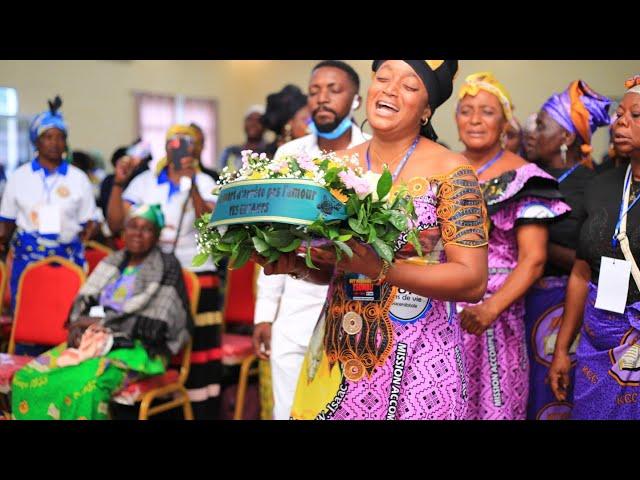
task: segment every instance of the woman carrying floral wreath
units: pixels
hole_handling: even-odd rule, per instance
[[[486,212],[475,173],[462,157],[437,144],[430,120],[434,112],[451,94],[458,61],[440,60],[376,60],[373,64],[374,77],[368,93],[367,116],[373,132],[372,140],[337,156],[357,154],[362,169],[380,173],[386,164],[394,179],[393,196],[401,185],[406,185],[415,205],[420,252],[402,234],[397,241],[392,263],[383,260],[370,246],[350,240],[353,257],[337,260],[332,250],[312,249],[312,260],[320,269],[309,269],[302,258],[294,254],[282,255],[276,262],[268,263],[257,257],[265,266],[265,274],[292,274],[319,284],[329,284],[328,298],[313,335],[301,372],[291,416],[297,419],[462,419],[466,413],[466,378],[461,334],[454,301],[478,301],[484,293],[487,281]],[[355,179],[343,178],[345,184]]]

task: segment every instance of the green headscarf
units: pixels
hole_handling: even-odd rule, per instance
[[[131,218],[138,217],[143,218],[149,221],[158,227],[159,231],[165,226],[165,222],[163,213],[159,204],[143,204],[138,207],[134,208],[131,213]]]

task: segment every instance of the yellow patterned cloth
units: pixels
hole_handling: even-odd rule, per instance
[[[260,416],[261,420],[273,420],[273,411],[274,403],[270,362],[267,360],[259,360],[259,386],[260,408]]]
[[[458,94],[458,99],[461,100],[465,95],[476,96],[481,89],[496,96],[500,102],[507,121],[511,120],[513,116],[513,106],[511,98],[507,90],[495,77],[491,72],[477,72],[466,77],[465,81]]]

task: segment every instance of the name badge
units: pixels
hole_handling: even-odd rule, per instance
[[[103,305],[94,305],[96,306],[92,306],[89,312],[89,317],[98,318],[104,318],[106,315]]]
[[[179,188],[181,193],[186,192],[190,190],[192,186],[192,182],[191,178],[183,176],[184,177],[180,177],[179,184]]]
[[[595,305],[596,308],[617,313],[624,313],[626,305],[631,269],[631,265],[629,261],[602,256],[601,262],[597,293]]]
[[[413,293],[403,289],[398,288],[394,301],[390,308],[389,314],[391,319],[397,322],[404,323],[412,323],[424,317],[433,307],[431,299]]]
[[[43,235],[48,234],[61,234],[62,215],[61,208],[59,205],[41,205],[38,210],[38,232]]]
[[[380,301],[380,285],[375,284],[366,276],[359,274],[347,274],[345,277],[345,293],[350,300],[359,301]]]

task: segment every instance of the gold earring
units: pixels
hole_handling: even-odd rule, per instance
[[[290,142],[292,139],[292,128],[290,123],[287,123],[284,128],[285,133],[284,138],[285,142]]]

